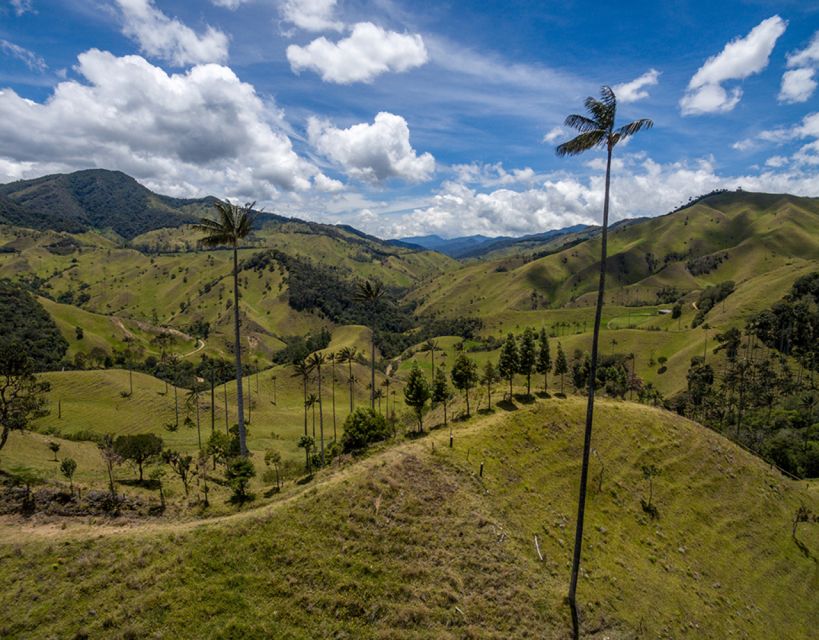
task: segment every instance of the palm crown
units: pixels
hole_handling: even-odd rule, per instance
[[[569,115],[565,120],[564,125],[580,131],[580,135],[558,146],[555,152],[560,156],[577,155],[593,148],[607,148],[611,150],[618,142],[644,129],[653,127],[653,121],[649,119],[640,119],[615,129],[616,110],[617,106],[615,94],[610,87],[604,86],[601,90],[601,99],[588,97],[584,104],[591,117],[575,114]]]
[[[250,234],[255,217],[253,210],[256,202],[246,203],[243,207],[228,201],[223,202],[217,201],[214,205],[217,211],[217,219],[203,218],[195,225],[195,229],[206,234],[200,241],[203,246],[214,247],[226,245],[236,246],[240,240],[246,237]]]

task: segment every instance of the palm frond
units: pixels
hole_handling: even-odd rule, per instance
[[[602,128],[599,123],[592,119],[578,114],[572,114],[567,117],[564,122],[565,126],[576,129],[582,133],[584,133]]]
[[[605,130],[597,130],[583,133],[571,140],[558,146],[556,150],[557,155],[562,157],[567,156],[578,155],[590,149],[597,147],[604,146],[607,140],[607,135]]]
[[[620,140],[635,134],[644,129],[649,129],[653,127],[653,122],[651,119],[644,118],[635,121],[621,127],[617,131]]]

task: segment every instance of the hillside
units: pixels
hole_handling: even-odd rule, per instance
[[[384,449],[366,459],[320,473],[311,484],[290,486],[272,504],[207,523],[154,520],[145,525],[44,524],[4,521],[0,528],[0,577],[7,586],[0,618],[0,635],[8,638],[91,637],[260,638],[354,637],[359,638],[568,638],[569,626],[564,597],[568,581],[583,407],[582,399],[548,401],[456,425],[454,450],[447,448],[447,432]],[[790,482],[718,435],[668,413],[625,403],[601,402],[598,415],[580,601],[586,638],[674,637],[808,640],[819,623],[814,597],[819,584],[819,525],[801,524],[797,536],[812,557],[806,557],[791,537],[791,517],[800,504],[819,509],[815,484]],[[648,489],[640,474],[641,463],[659,466],[652,497],[660,518],[651,521],[639,506]],[[544,559],[536,555],[535,535]]]

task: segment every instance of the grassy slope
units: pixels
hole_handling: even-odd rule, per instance
[[[48,526],[0,527],[0,571],[7,604],[0,613],[0,636],[12,638],[70,637],[81,630],[93,637],[276,638],[453,638],[568,637],[568,618],[563,600],[568,577],[583,407],[582,399],[548,401],[456,425],[455,450],[446,448],[446,432],[391,448],[352,466],[320,474],[315,484],[290,489],[273,505],[200,526],[160,521],[130,530],[75,524],[64,530]],[[819,508],[816,486],[789,482],[717,435],[678,417],[636,405],[602,402],[599,407],[595,446],[605,467],[601,492],[590,493],[583,576],[579,593],[588,637],[809,638],[819,621],[813,596],[819,584],[817,562],[802,555],[790,538],[790,518],[799,502]],[[663,469],[654,492],[661,519],[648,522],[638,503],[646,490],[637,465],[651,462]],[[799,536],[815,556],[819,553],[819,526],[802,524]],[[539,562],[532,540],[537,534],[545,560]],[[476,476],[480,461],[486,463],[483,479]],[[591,469],[594,478],[601,469],[596,457]]]

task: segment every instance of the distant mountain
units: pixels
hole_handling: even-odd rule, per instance
[[[64,174],[57,174],[0,185],[0,223],[34,228],[77,233],[89,230],[112,230],[124,238],[129,239],[151,230],[178,226],[195,221],[211,207],[216,198],[182,199],[156,194],[122,172],[96,169]]]
[[[535,243],[540,241],[545,242],[558,236],[581,231],[587,228],[586,225],[574,225],[574,226],[518,237],[502,236],[490,237],[482,235],[475,235],[452,238],[448,239],[435,235],[408,237],[388,241],[395,244],[400,243],[405,246],[412,245],[439,252],[454,258],[480,257],[486,253],[524,242]]]

